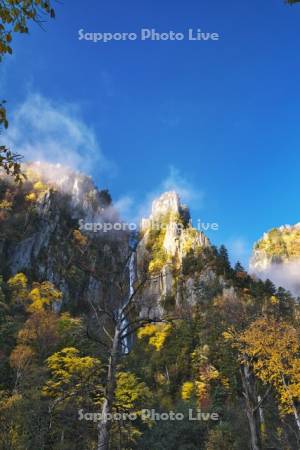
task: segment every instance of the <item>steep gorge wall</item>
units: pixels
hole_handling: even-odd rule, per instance
[[[95,223],[107,220],[117,220],[117,213],[111,205],[101,202],[101,195],[89,177],[58,167],[39,165],[32,165],[27,168],[28,179],[20,189],[6,179],[1,179],[0,204],[1,209],[0,226],[0,271],[6,278],[22,271],[33,281],[50,281],[63,292],[64,304],[75,308],[79,305],[99,299],[104,296],[102,282],[96,274],[106,269],[111,269],[126,259],[128,252],[128,235],[120,233],[112,238],[108,233],[85,232],[88,243],[85,247],[85,237],[80,239],[79,220],[91,223]]]

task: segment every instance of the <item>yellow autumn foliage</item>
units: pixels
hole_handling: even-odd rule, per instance
[[[32,193],[28,193],[25,197],[25,200],[28,202],[35,202],[37,198],[37,196],[35,192],[30,192]]]
[[[194,393],[194,387],[195,387],[193,382],[191,381],[187,381],[182,385],[181,392],[181,398],[184,400],[190,400]]]
[[[299,357],[300,345],[299,335],[294,327],[286,322],[262,317],[253,322],[247,330],[239,335],[237,340],[233,345],[239,349],[241,363],[245,363],[246,359],[251,359],[254,372],[261,381],[266,384],[270,383],[274,388],[278,395],[280,410],[282,414],[290,414],[294,412],[295,405],[300,399],[300,359]]]
[[[7,210],[7,211],[11,210],[12,206],[12,202],[7,200],[3,200],[1,201],[0,202],[0,209]]]
[[[196,348],[191,355],[192,359],[193,367],[196,373],[195,380],[195,392],[200,402],[204,399],[208,397],[210,392],[212,382],[219,379],[222,384],[222,378],[219,372],[209,361],[209,351],[210,349],[208,345],[203,345]]]
[[[33,187],[35,191],[42,192],[47,190],[48,189],[47,185],[46,185],[41,181],[36,181],[38,182],[34,183]]]
[[[87,245],[88,241],[87,237],[82,234],[79,230],[74,230],[73,233],[73,238],[76,244],[80,246],[81,247],[85,247]]]
[[[31,302],[27,309],[31,313],[43,310],[52,307],[54,303],[59,303],[62,299],[62,293],[54,287],[54,285],[50,282],[46,281],[41,283],[34,283],[31,290],[29,294],[29,299]]]
[[[9,279],[7,284],[10,290],[13,302],[19,304],[25,303],[28,299],[28,281],[26,275],[23,273],[18,273]]]
[[[149,324],[143,327],[139,330],[137,334],[139,339],[146,338],[144,337],[149,337],[149,344],[153,346],[158,352],[162,348],[171,330],[171,324],[159,323],[161,324]]]
[[[42,391],[44,395],[53,398],[58,398],[62,395],[68,392],[73,395],[76,392],[80,392],[91,379],[95,375],[99,374],[101,364],[99,360],[90,356],[80,356],[80,353],[78,349],[73,347],[67,347],[47,358],[47,365],[51,375],[51,377],[44,386]]]
[[[197,381],[195,382],[196,388],[197,396],[200,400],[206,398],[208,393],[208,386],[207,382],[201,381]]]
[[[270,303],[274,305],[279,303],[279,299],[275,296],[274,295],[270,297]]]

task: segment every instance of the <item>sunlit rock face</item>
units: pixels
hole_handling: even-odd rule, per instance
[[[141,230],[143,237],[138,246],[137,253],[137,257],[138,271],[141,277],[146,265],[150,280],[147,284],[143,297],[144,308],[144,312],[148,311],[152,304],[152,315],[161,315],[163,308],[162,303],[165,298],[173,297],[175,304],[179,301],[179,288],[178,279],[184,258],[191,252],[197,252],[206,247],[210,247],[210,242],[206,236],[191,226],[190,221],[190,215],[188,207],[181,204],[179,195],[176,192],[173,191],[164,193],[158,198],[153,201],[150,217],[142,219],[141,224]],[[190,302],[193,303],[194,299],[192,291],[193,280],[185,280],[187,283],[186,288]]]
[[[70,196],[71,203],[74,208],[74,213],[77,206],[81,208],[87,216],[89,216],[91,219],[105,210],[99,201],[99,192],[91,177],[79,172],[73,170],[60,164],[54,164],[38,162],[34,162],[23,166],[26,174],[31,181],[37,179],[46,184],[49,190],[58,191],[63,194]]]
[[[210,245],[208,238],[201,232],[199,232],[191,226],[189,208],[181,203],[179,196],[176,192],[171,191],[162,194],[161,196],[153,201],[152,206],[151,214],[149,218],[143,218],[141,222],[141,230],[144,235],[144,242],[148,241],[149,233],[157,231],[163,239],[161,243],[163,248],[170,257],[177,257],[180,263],[183,256],[189,251],[196,248]]]
[[[171,191],[163,194],[157,199],[154,200],[152,204],[152,218],[162,216],[170,212],[177,214],[179,214],[180,210],[180,201],[179,197],[177,193],[173,191]]]
[[[295,295],[300,295],[300,223],[293,225],[285,225],[271,230],[263,235],[263,237],[255,244],[249,266],[250,272],[260,278],[265,279],[270,278],[277,286],[281,286],[289,290]]]
[[[142,218],[141,223],[141,230],[146,230],[157,223],[159,224],[162,218],[168,214],[174,218],[179,217],[187,224],[190,219],[190,215],[188,207],[185,205],[181,204],[180,198],[178,194],[174,191],[170,191],[162,194],[159,198],[155,199],[152,203],[151,213],[149,218]]]

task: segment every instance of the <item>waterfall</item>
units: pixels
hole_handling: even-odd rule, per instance
[[[134,293],[134,285],[136,278],[136,273],[135,258],[135,254],[136,253],[132,252],[129,262],[129,301]]]
[[[134,285],[136,278],[135,252],[133,250],[128,263],[129,277],[129,288],[128,297],[124,303],[119,309],[120,323],[121,328],[127,327],[129,323],[123,312],[126,307],[130,301],[134,293]],[[128,354],[131,348],[132,344],[132,336],[127,336],[122,340],[121,345],[123,354]],[[126,330],[129,331],[129,328]]]

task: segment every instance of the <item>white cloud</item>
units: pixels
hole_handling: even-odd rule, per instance
[[[290,261],[282,263],[272,263],[266,267],[266,269],[259,271],[252,270],[252,273],[264,280],[269,279],[278,287],[283,287],[288,290],[289,290],[295,295],[300,296],[300,260],[295,261]]]
[[[135,214],[134,209],[135,211],[135,202],[132,196],[127,195],[120,198],[115,202],[114,203],[114,207],[116,208],[122,219],[127,220],[132,220]]]
[[[161,184],[161,191],[176,191],[179,195],[182,201],[186,203],[191,207],[195,206],[195,207],[199,208],[203,206],[203,201],[204,195],[203,191],[197,190],[188,179],[185,175],[180,172],[177,168],[171,165],[169,168],[169,173],[165,180]]]
[[[234,264],[238,261],[242,263],[245,267],[247,270],[249,258],[251,253],[251,244],[243,237],[235,237],[237,238],[232,238],[227,241],[226,244],[232,264]]]
[[[43,161],[54,163],[60,163],[64,165],[87,173],[91,173],[94,167],[101,171],[106,170],[112,166],[102,154],[97,138],[93,129],[86,125],[80,116],[78,109],[75,105],[59,102],[54,102],[39,94],[34,93],[28,96],[24,102],[17,108],[13,114],[7,134],[3,136],[6,140],[6,144],[13,149],[13,151],[23,155],[26,161]]]

